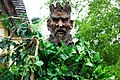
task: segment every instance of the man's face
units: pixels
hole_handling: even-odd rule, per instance
[[[73,26],[73,22],[74,21],[70,20],[70,15],[69,15],[65,12],[60,12],[56,11],[49,16],[52,18],[47,21],[48,29],[49,31],[50,29],[50,32],[55,34],[56,36],[58,35],[61,36],[59,35],[64,36],[66,35],[66,34],[70,32],[70,31]]]

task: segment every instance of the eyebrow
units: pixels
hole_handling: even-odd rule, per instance
[[[65,19],[70,17],[68,16],[58,16],[50,15],[52,19],[53,18],[58,19],[58,18],[62,18]]]
[[[50,15],[51,18],[56,18],[56,19],[61,17],[59,16]]]

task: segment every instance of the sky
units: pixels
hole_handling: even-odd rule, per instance
[[[30,20],[31,19],[34,17],[38,17],[43,18],[44,16],[44,18],[50,15],[47,13],[49,13],[49,9],[48,6],[45,5],[45,3],[49,0],[23,0],[24,3],[27,11],[27,14]],[[83,1],[85,0],[72,0],[73,5],[75,3],[77,2],[75,1],[80,1],[81,3],[82,4],[86,6],[83,11],[80,12],[82,16],[80,17],[84,17],[84,14],[85,16],[88,9],[87,5],[86,7],[87,3],[87,0]],[[110,0],[111,4],[113,4],[114,7],[115,5],[118,6],[116,2],[116,0]],[[70,17],[73,19],[76,19],[76,15],[74,15]],[[72,12],[74,12],[74,9],[72,9]],[[88,1],[92,1],[94,0],[90,0]]]
[[[34,17],[38,17],[43,18],[44,16],[48,16],[49,14],[48,15],[47,5],[46,7],[45,2],[48,0],[29,0],[31,1],[27,0],[23,0],[24,3],[26,8],[27,14],[29,19],[32,19]]]
[[[49,16],[49,7],[44,4],[49,0],[29,0],[31,1],[27,0],[23,0],[26,8],[28,17],[30,20],[34,17],[37,17],[44,18]],[[87,4],[87,1],[84,1],[82,4],[86,6],[85,8],[83,8],[85,9],[80,12],[82,16],[80,17],[83,18],[84,16],[84,14],[85,16],[88,9],[89,8],[85,5]],[[77,16],[76,14],[72,16],[71,15],[71,19],[75,20]],[[75,1],[79,1],[79,0],[73,0],[72,3],[74,4],[77,2]],[[74,8],[73,10],[72,8],[72,12],[75,12]],[[82,2],[83,0],[80,1]],[[91,0],[91,1],[92,1],[93,0]]]
[[[49,16],[49,10],[47,6],[46,7],[45,2],[48,0],[29,0],[31,1],[27,0],[23,0],[24,3],[26,8],[27,14],[27,15],[29,19],[30,20],[35,17],[38,17],[42,19],[42,18],[45,18]],[[47,38],[50,33],[48,30],[46,25],[47,25],[45,20],[41,26],[40,25],[42,36],[43,34],[43,37]],[[44,20],[45,19],[43,19],[43,20]]]

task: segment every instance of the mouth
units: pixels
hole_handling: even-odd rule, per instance
[[[62,36],[66,35],[66,29],[57,29],[56,31],[56,35],[61,35]]]

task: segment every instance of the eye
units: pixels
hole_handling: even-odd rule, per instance
[[[57,18],[53,18],[51,19],[55,22],[58,22],[59,19]]]
[[[68,21],[68,18],[62,18],[61,20],[64,22]]]

